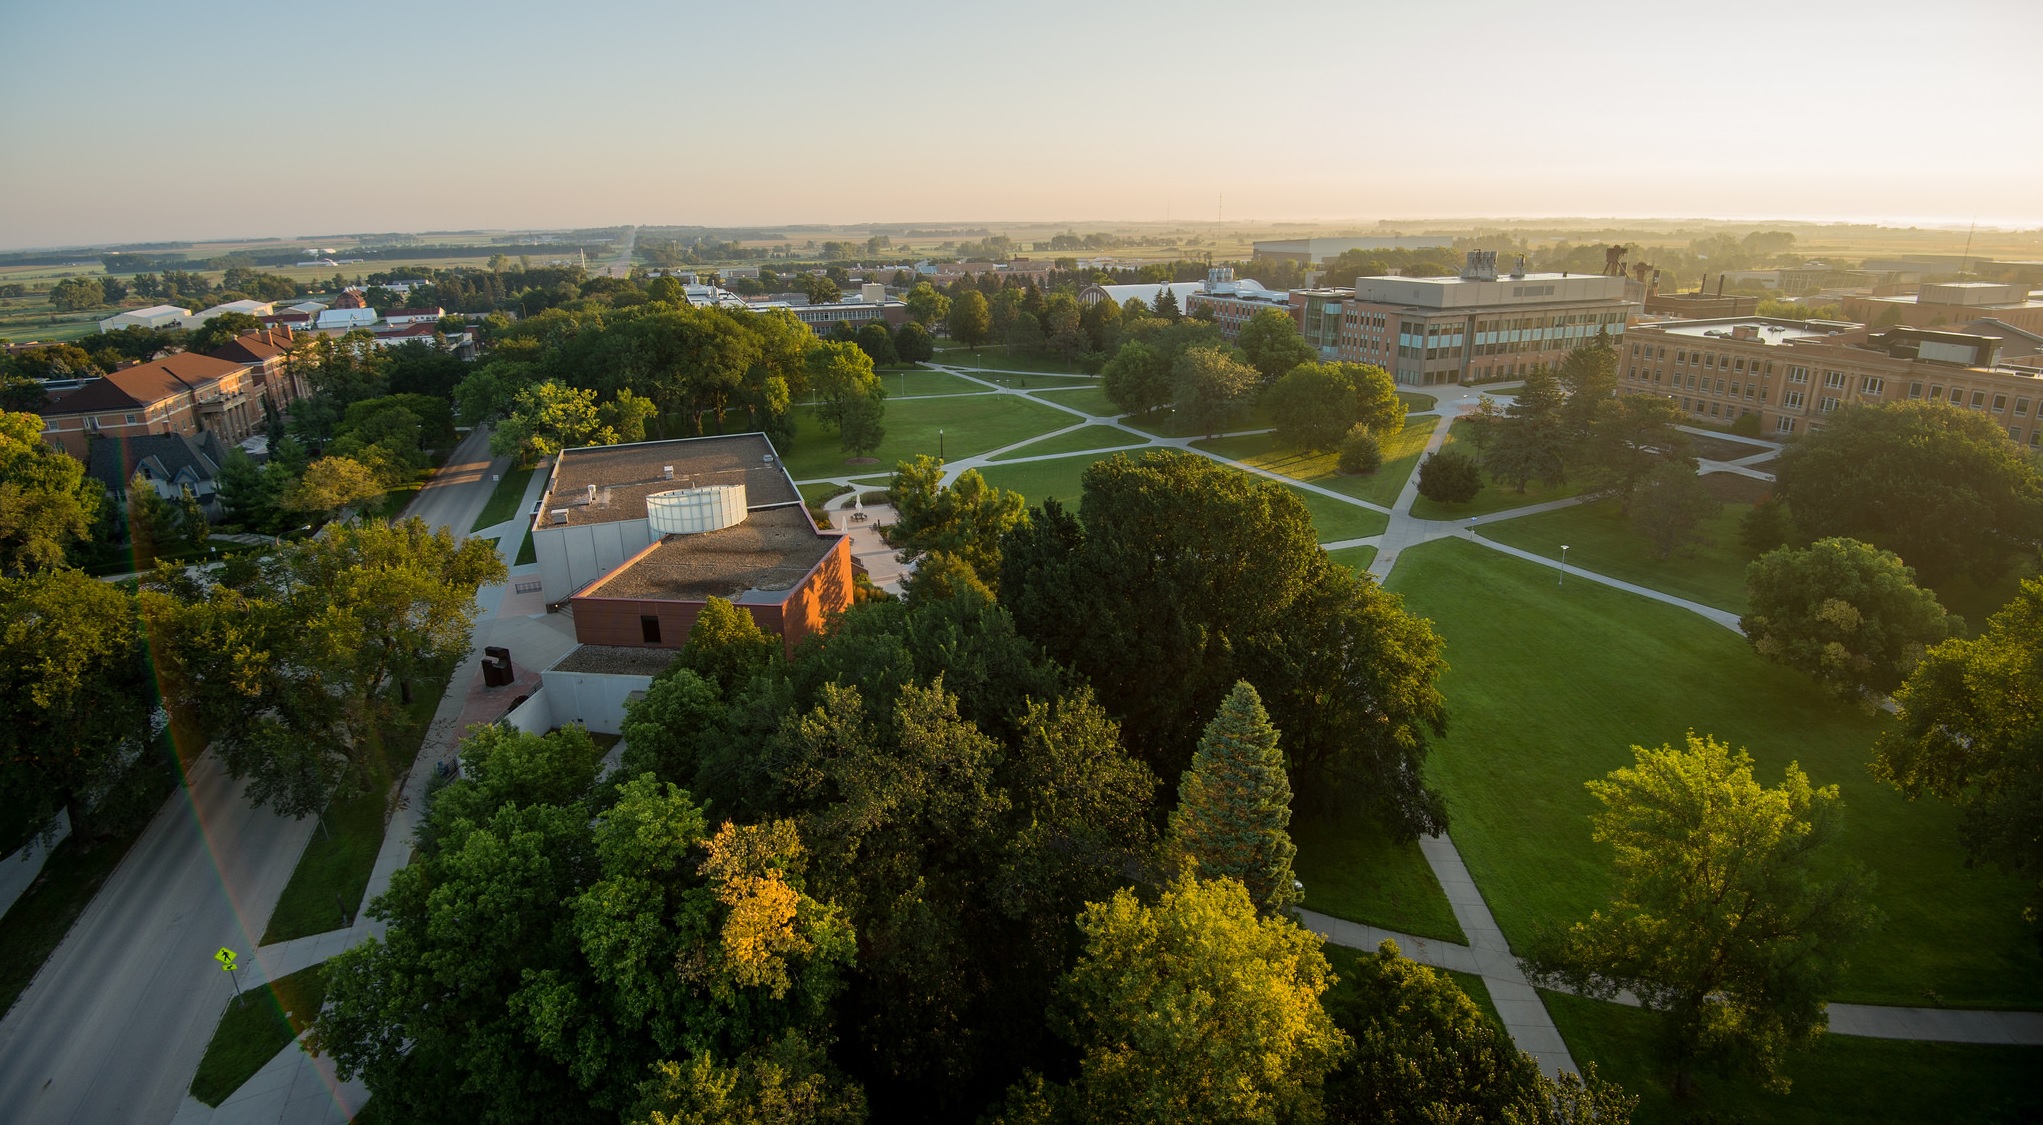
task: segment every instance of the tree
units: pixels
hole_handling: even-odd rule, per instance
[[[332,456],[313,462],[298,481],[284,494],[283,504],[294,511],[331,516],[350,506],[384,496],[388,489],[371,468],[346,457]]]
[[[1848,536],[1889,548],[1932,583],[1964,572],[1984,582],[2003,574],[2015,558],[2034,553],[2043,539],[2043,475],[1991,417],[1939,402],[1906,401],[1876,406],[1852,405],[1829,416],[1824,427],[1791,446],[1779,457],[1776,490],[1805,539]]]
[[[933,326],[945,322],[951,313],[952,299],[938,290],[927,281],[918,283],[904,296],[904,303],[913,322],[929,329]]]
[[[1123,313],[1122,307],[1110,299],[1102,299],[1084,307],[1081,316],[1081,330],[1086,334],[1092,350],[1099,353],[1107,352],[1115,340]]]
[[[871,360],[875,366],[887,366],[896,364],[900,361],[895,349],[891,332],[884,321],[875,319],[860,326],[856,334],[856,344]]]
[[[1540,366],[1528,374],[1514,402],[1496,428],[1495,446],[1484,454],[1484,464],[1498,480],[1511,482],[1521,494],[1533,479],[1550,488],[1566,480],[1565,457],[1568,441],[1561,386],[1551,372]]]
[[[50,306],[59,311],[72,311],[99,307],[108,303],[107,293],[100,279],[91,277],[70,277],[59,281],[50,288],[49,297]]]
[[[20,575],[62,567],[67,548],[90,534],[105,491],[96,481],[86,479],[82,463],[41,439],[42,421],[38,415],[0,412],[0,575]]]
[[[567,448],[617,443],[617,431],[604,424],[596,404],[596,391],[572,387],[550,380],[529,385],[518,391],[510,414],[495,427],[489,438],[490,451],[498,456],[515,454],[523,463],[550,456]]]
[[[1375,955],[1358,958],[1353,969],[1343,969],[1342,987],[1329,995],[1326,1008],[1337,1026],[1351,1037],[1356,1048],[1328,1078],[1325,1090],[1326,1120],[1334,1125],[1418,1125],[1441,1121],[1500,1121],[1547,1125],[1625,1125],[1639,1100],[1596,1078],[1592,1063],[1585,1079],[1565,1074],[1559,1083],[1543,1074],[1536,1059],[1517,1048],[1445,972],[1405,959],[1394,942],[1385,940]]]
[[[261,321],[251,314],[236,312],[224,312],[209,318],[197,328],[192,330],[187,342],[187,350],[194,353],[207,354],[230,343],[244,333],[258,331],[263,327]]]
[[[1695,472],[1692,462],[1681,460],[1665,460],[1653,467],[1637,485],[1637,499],[1632,515],[1634,525],[1654,548],[1656,557],[1665,560],[1676,552],[1708,540],[1698,529],[1702,522],[1718,513],[1721,507]]]
[[[646,423],[657,416],[657,403],[634,393],[627,387],[618,390],[614,398],[597,406],[597,418],[602,432],[606,430],[614,435],[613,444],[637,443],[646,440]]]
[[[1117,407],[1127,414],[1148,414],[1170,402],[1172,391],[1168,367],[1156,350],[1136,339],[1122,345],[1102,370],[1102,390]]]
[[[2016,597],[1987,620],[1984,632],[1976,638],[1954,637],[1932,646],[1894,697],[1899,721],[1875,742],[1873,773],[1914,799],[1927,792],[1954,800],[1960,812],[1959,836],[1970,857],[1991,862],[2026,882],[2031,893],[2023,915],[2043,932],[2043,712],[2038,712],[2036,686],[2043,681],[2043,580],[2025,578]]]
[[[985,297],[975,290],[968,290],[956,297],[948,316],[948,334],[954,339],[965,344],[974,352],[991,338],[992,327],[990,311]]]
[[[864,1092],[838,1075],[823,1050],[798,1032],[793,1032],[724,1066],[709,1052],[695,1055],[684,1064],[669,1060],[654,1064],[653,1077],[639,1087],[640,1104],[629,1118],[631,1125],[860,1125],[867,1120]]]
[[[1479,493],[1482,486],[1480,466],[1472,459],[1454,449],[1442,449],[1426,457],[1419,466],[1418,491],[1422,496],[1437,503],[1450,504],[1467,503]]]
[[[1357,423],[1355,389],[1338,364],[1298,363],[1276,380],[1266,395],[1279,442],[1312,450],[1333,449]]]
[[[1837,786],[1818,788],[1791,762],[1779,787],[1767,789],[1754,780],[1750,756],[1691,732],[1684,747],[1633,748],[1636,763],[1586,785],[1604,808],[1592,817],[1594,839],[1613,848],[1617,888],[1609,905],[1570,927],[1554,949],[1535,958],[1538,975],[1601,998],[1627,988],[1660,1015],[1661,1045],[1680,1097],[1693,1094],[1696,1066],[1752,1074],[1783,1094],[1789,1085],[1781,1070],[1787,1052],[1814,1046],[1828,1026],[1822,998],[1836,983],[1848,947],[1878,919],[1863,899],[1871,881],[1861,870],[1823,854],[1841,826]]]
[[[942,485],[943,463],[924,454],[912,461],[899,463],[890,487],[897,515],[896,523],[882,530],[887,542],[898,550],[902,562],[914,562],[931,553],[941,553],[968,565],[991,589],[997,590],[1000,572],[1000,544],[1003,536],[1026,518],[1026,502],[1021,494],[989,486],[977,469],[966,469],[948,486]]]
[[[1678,428],[1686,419],[1674,400],[1653,394],[1633,394],[1610,400],[1588,420],[1583,452],[1589,474],[1597,487],[1617,497],[1621,516],[1630,514],[1633,497],[1641,481],[1663,463],[1682,465],[1691,478],[1696,474],[1694,460],[1688,453],[1690,441]]]
[[[1179,303],[1173,290],[1166,286],[1160,286],[1151,310],[1154,315],[1165,320],[1174,322],[1180,319],[1181,315]]]
[[[709,597],[698,614],[674,667],[694,672],[726,698],[732,698],[755,677],[773,672],[784,653],[780,637],[762,630],[751,613],[722,598]]]
[[[1928,649],[1963,626],[1944,611],[1933,593],[1913,585],[1914,572],[1894,554],[1852,539],[1828,538],[1802,549],[1778,548],[1748,566],[1749,609],[1740,622],[1755,650],[1771,661],[1807,672],[1833,693],[1847,699],[1884,696],[1898,689]]]
[[[1578,444],[1588,442],[1617,403],[1618,361],[1615,348],[1606,334],[1600,332],[1596,337],[1570,350],[1555,375],[1568,398],[1562,408],[1563,423],[1570,440]],[[1657,401],[1672,407],[1673,401],[1652,395],[1637,395],[1628,399]]]
[[[165,694],[208,735],[231,775],[248,780],[249,799],[295,817],[318,812],[333,798],[359,792],[382,775],[381,732],[397,710],[391,689],[444,671],[468,652],[479,586],[504,581],[505,566],[487,540],[455,541],[452,531],[412,518],[400,524],[338,524],[265,560],[239,587],[201,587],[196,580],[160,570],[143,591],[143,605],[168,683]]]
[[[72,570],[54,570],[17,578],[0,577],[0,692],[8,701],[8,721],[0,726],[0,794],[17,823],[39,831],[60,810],[68,813],[73,836],[88,848],[98,834],[92,805],[135,764],[141,747],[150,739],[154,691],[134,599],[119,588]]]
[[[229,521],[245,529],[265,534],[274,534],[282,530],[284,516],[283,497],[292,483],[281,462],[274,459],[267,465],[260,465],[245,451],[238,447],[229,450],[218,474],[218,498]]]
[[[896,330],[893,339],[894,350],[899,362],[914,363],[931,359],[935,355],[934,341],[929,330],[921,323],[911,320]]]
[[[1203,881],[1184,877],[1166,888],[1155,906],[1145,906],[1125,888],[1086,909],[1079,919],[1085,949],[1065,980],[1059,1012],[1062,1031],[1082,1054],[1072,1094],[1081,1120],[1157,1123],[1192,1121],[1272,1122],[1313,1119],[1325,1077],[1351,1045],[1320,1005],[1331,978],[1318,938],[1284,918],[1258,918],[1246,891],[1234,880]]]
[[[838,283],[823,275],[814,273],[804,273],[797,279],[797,287],[811,304],[823,304],[836,303],[843,300],[843,293]]]
[[[1273,384],[1299,365],[1311,363],[1318,358],[1313,348],[1302,339],[1291,316],[1286,311],[1265,308],[1257,311],[1239,328],[1236,341],[1247,363],[1259,373],[1264,384]]]
[[[1200,347],[1187,350],[1172,364],[1172,402],[1193,429],[1210,437],[1215,435],[1240,413],[1256,386],[1257,375],[1254,369],[1238,362],[1220,348]]]
[[[1789,544],[1794,532],[1792,521],[1784,504],[1774,495],[1766,495],[1761,497],[1740,521],[1740,541],[1747,550],[1756,554],[1761,554]]]
[[[1354,411],[1357,423],[1366,427],[1380,439],[1387,439],[1400,433],[1404,427],[1406,407],[1389,372],[1374,364],[1341,363],[1337,365],[1353,388],[1355,399]]]
[[[1180,779],[1178,805],[1170,814],[1169,848],[1204,879],[1225,877],[1242,882],[1259,911],[1276,917],[1299,900],[1291,865],[1295,850],[1287,831],[1290,819],[1291,788],[1283,755],[1278,749],[1278,735],[1253,686],[1243,680],[1233,688],[1206,729],[1189,768]]]
[[[855,404],[871,399],[876,401],[884,395],[884,388],[874,370],[871,358],[854,344],[838,342],[826,342],[811,346],[804,360],[811,389],[818,399],[817,416],[827,424],[841,429],[847,413],[859,409]]]
[[[126,490],[125,520],[127,534],[137,567],[153,566],[158,556],[176,550],[179,540],[179,514],[176,508],[162,497],[148,477],[139,470],[129,479]]]
[[[856,457],[863,457],[878,447],[884,440],[884,392],[876,388],[873,394],[852,399],[844,403],[838,416],[840,449]]]

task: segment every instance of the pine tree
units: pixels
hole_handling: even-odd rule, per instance
[[[1233,877],[1243,882],[1260,910],[1277,913],[1299,901],[1291,865],[1295,849],[1288,835],[1291,789],[1276,731],[1254,687],[1243,680],[1232,689],[1202,737],[1192,763],[1180,780],[1179,803],[1170,818],[1170,846],[1176,854],[1194,861],[1201,878]]]

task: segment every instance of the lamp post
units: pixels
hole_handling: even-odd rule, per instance
[[[944,460],[944,432],[940,427],[939,432],[939,461]]]
[[[1469,525],[1470,537],[1472,541],[1476,538],[1476,529],[1478,517],[1472,516],[1469,519]]]
[[[1561,556],[1561,571],[1557,581],[1557,586],[1564,586],[1566,559],[1566,554],[1570,546],[1564,544],[1560,546]]]

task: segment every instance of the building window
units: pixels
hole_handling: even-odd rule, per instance
[[[1819,407],[1820,413],[1827,414],[1833,412],[1838,408],[1839,400],[1834,397],[1826,396],[1821,399]]]
[[[1986,404],[1986,393],[1982,391],[1973,391],[1971,398],[1971,409],[1984,409]]]
[[[1929,398],[1933,400],[1939,400],[1943,399],[1944,389],[1941,385],[1931,385],[1929,392]]]
[[[1953,387],[1950,392],[1949,401],[1955,405],[1963,405],[1964,399],[1964,392],[1963,388]]]
[[[2015,401],[2014,412],[2016,416],[2027,416],[2029,412],[2030,400],[2027,398],[2018,397]]]
[[[1709,369],[1715,369],[1715,359],[1714,355],[1705,355],[1703,358],[1704,366]]]
[[[137,415],[134,413],[127,413],[125,416],[125,422],[131,425],[137,423]]]
[[[1808,368],[1799,366],[1790,366],[1787,370],[1787,381],[1796,384],[1804,384],[1808,382]]]
[[[1878,395],[1883,392],[1884,380],[1880,377],[1866,376],[1862,378],[1861,387],[1862,393],[1869,395]]]
[[[1784,433],[1794,433],[1796,426],[1796,419],[1784,416],[1777,419],[1777,432]]]
[[[2018,444],[2022,442],[2022,430],[2018,427],[2010,426],[2007,431],[2011,440]]]
[[[1825,371],[1824,386],[1828,389],[1843,389],[1846,382],[1845,373],[1837,371]]]
[[[641,615],[640,620],[643,642],[649,644],[658,644],[661,640],[660,619],[655,615]]]
[[[1785,409],[1801,409],[1804,403],[1804,393],[1800,391],[1790,391],[1784,393],[1782,404]]]
[[[1997,394],[1993,396],[1991,410],[1995,413],[2001,413],[2007,408],[2008,396],[2004,394]]]
[[[1919,381],[1915,381],[1910,383],[1910,392],[1909,397],[1912,399],[1919,399],[1923,397],[1923,384]]]

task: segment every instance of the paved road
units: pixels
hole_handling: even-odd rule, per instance
[[[209,753],[192,770],[187,785],[164,806],[0,1027],[0,1118],[21,1125],[91,1125],[168,1122],[177,1111],[233,985],[212,959],[222,945],[249,956],[315,824],[312,820],[296,821],[254,810]]]
[[[423,517],[429,524],[450,526],[457,536],[466,536],[494,490],[494,477],[510,470],[511,457],[491,457],[487,447],[488,427],[477,427],[449,456],[446,462],[422,488],[405,510],[403,515]]]

